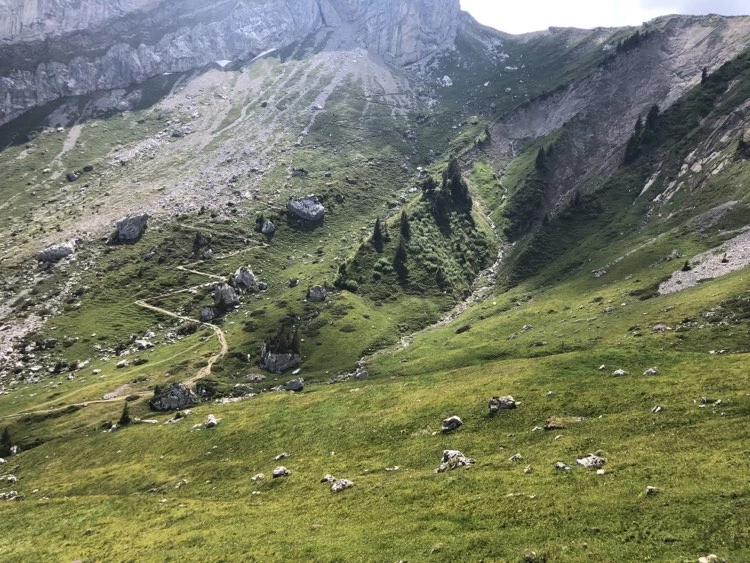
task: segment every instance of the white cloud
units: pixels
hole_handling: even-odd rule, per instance
[[[589,28],[637,25],[661,15],[677,13],[690,14],[719,13],[727,15],[735,15],[750,12],[745,0],[633,0],[625,2],[620,0],[569,0],[565,3],[558,0],[525,0],[518,2],[501,2],[497,0],[461,0],[462,9],[466,10],[482,23],[509,33],[518,33],[546,29],[551,26]]]

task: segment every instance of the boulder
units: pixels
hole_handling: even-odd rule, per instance
[[[263,221],[260,230],[260,232],[265,235],[270,235],[274,234],[277,228],[275,224],[267,219]]]
[[[455,430],[463,424],[461,419],[457,416],[452,416],[442,421],[441,432],[450,432]]]
[[[135,242],[139,240],[144,233],[147,227],[147,223],[149,218],[149,214],[143,214],[141,215],[132,215],[118,221],[116,225],[116,238],[117,242]]]
[[[241,303],[235,289],[225,283],[221,283],[216,286],[213,293],[213,298],[217,307],[227,310],[236,307]]]
[[[272,478],[276,478],[283,477],[290,475],[290,471],[285,467],[284,466],[280,466],[273,470],[272,474]]]
[[[564,463],[562,462],[556,462],[554,466],[555,470],[566,472],[570,472],[571,468]]]
[[[654,376],[658,374],[659,372],[657,368],[653,367],[646,370],[645,370],[643,375],[646,376]]]
[[[331,492],[339,492],[346,489],[352,488],[355,484],[353,482],[347,479],[339,479],[334,482],[331,487]]]
[[[212,428],[217,427],[221,419],[217,419],[213,414],[209,414],[204,424],[204,427],[208,429],[208,428]]]
[[[118,362],[117,363],[115,367],[118,369],[121,369],[126,367],[130,364],[129,363],[128,361],[123,359]]]
[[[286,383],[285,390],[295,392],[301,392],[304,388],[304,379],[300,378],[295,378]]]
[[[441,473],[458,468],[463,466],[467,467],[474,464],[475,460],[464,456],[459,450],[444,450],[440,464],[436,471],[437,473]]]
[[[262,349],[260,367],[272,373],[280,374],[297,367],[301,364],[301,354],[293,352],[277,353],[271,351],[265,344]]]
[[[200,313],[199,320],[202,322],[209,322],[215,319],[217,315],[217,312],[215,308],[211,306],[205,306],[201,308]]]
[[[595,454],[587,454],[589,455],[577,458],[577,463],[582,466],[588,468],[600,469],[606,462],[606,458],[599,456]]]
[[[326,474],[320,481],[320,483],[327,484],[331,484],[337,481],[336,477],[330,474]]]
[[[235,284],[239,289],[250,290],[255,288],[257,284],[257,280],[256,277],[248,265],[241,267],[235,272],[234,277]]]
[[[138,350],[144,350],[154,348],[154,344],[148,340],[144,339],[138,339],[133,342]]]
[[[326,289],[321,286],[314,286],[309,289],[307,294],[307,298],[311,301],[321,302],[325,300],[327,295]]]
[[[645,492],[646,496],[655,496],[657,495],[662,491],[656,487],[652,486],[647,486]]]
[[[194,393],[188,387],[181,383],[172,383],[149,401],[149,405],[153,411],[170,411],[182,409],[196,403],[197,399]]]
[[[45,263],[53,263],[58,261],[71,255],[75,252],[75,247],[73,243],[65,243],[63,244],[55,245],[47,247],[38,253],[36,257],[38,261]]]
[[[496,396],[491,398],[488,403],[488,407],[491,414],[493,414],[501,410],[508,410],[516,408],[516,402],[512,396],[508,395],[509,396],[498,397]]]
[[[306,222],[315,223],[322,221],[325,215],[325,209],[316,195],[310,195],[297,200],[290,199],[287,203],[287,210],[291,216]]]
[[[625,370],[621,369],[618,369],[613,372],[612,371],[612,376],[616,376],[616,377],[629,375],[629,372]]]

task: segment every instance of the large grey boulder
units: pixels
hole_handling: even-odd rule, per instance
[[[262,353],[260,367],[272,373],[280,374],[297,367],[301,364],[301,354],[293,352],[276,353],[271,351],[266,344],[262,349]]]
[[[493,397],[489,400],[488,405],[489,410],[491,414],[493,414],[501,410],[508,410],[516,408],[516,402],[512,396],[508,395],[508,396],[497,397]]]
[[[36,257],[38,261],[46,263],[53,263],[71,255],[75,252],[75,248],[74,244],[69,242],[69,243],[60,244],[47,247],[38,253]]]
[[[215,319],[217,315],[217,312],[215,308],[211,306],[206,306],[201,308],[200,313],[199,320],[202,322],[209,322]]]
[[[217,285],[214,291],[213,296],[216,306],[225,309],[230,309],[239,305],[240,301],[236,291],[232,287],[222,282],[221,284]]]
[[[181,383],[173,383],[164,389],[157,395],[149,401],[150,408],[155,411],[171,411],[183,409],[197,402],[197,397],[188,387]]]
[[[255,289],[257,285],[257,281],[256,277],[249,266],[242,266],[234,273],[234,280],[237,287],[246,290]]]
[[[451,432],[463,425],[462,420],[457,416],[452,416],[442,421],[441,432]]]
[[[304,389],[304,379],[300,378],[296,378],[286,383],[285,388],[287,391],[300,392]]]
[[[147,214],[129,216],[117,222],[116,227],[117,231],[116,236],[118,242],[134,242],[139,240],[144,233],[147,227],[147,223],[149,218],[149,214]]]
[[[474,459],[465,457],[459,450],[444,450],[440,465],[436,470],[437,473],[441,473],[458,468],[463,466],[467,467],[472,465],[476,462]]]
[[[310,301],[321,302],[325,300],[327,295],[327,292],[325,288],[321,286],[314,286],[308,290],[307,297]]]
[[[267,235],[271,235],[275,233],[276,227],[274,223],[266,218],[263,222],[260,230],[262,234]]]
[[[318,197],[314,195],[310,195],[297,200],[290,199],[287,203],[287,211],[293,216],[306,222],[315,223],[322,221],[325,215],[325,209]]]

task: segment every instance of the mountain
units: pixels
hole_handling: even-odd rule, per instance
[[[116,2],[4,0],[0,5],[0,422],[1,548],[9,560],[163,560],[168,559],[629,561],[646,556],[654,560],[747,559],[746,435],[750,296],[746,279],[750,253],[750,17],[666,16],[633,28],[556,29],[516,36],[481,26],[453,0],[313,0],[197,3],[141,0]]]

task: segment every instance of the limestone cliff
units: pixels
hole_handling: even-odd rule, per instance
[[[29,109],[61,97],[130,86],[162,73],[186,71],[217,60],[245,59],[270,49],[279,48],[303,39],[320,28],[350,25],[363,45],[392,63],[402,65],[417,61],[440,49],[453,47],[460,0],[253,0],[249,1],[219,0],[208,5],[201,0],[0,0],[0,125]]]

